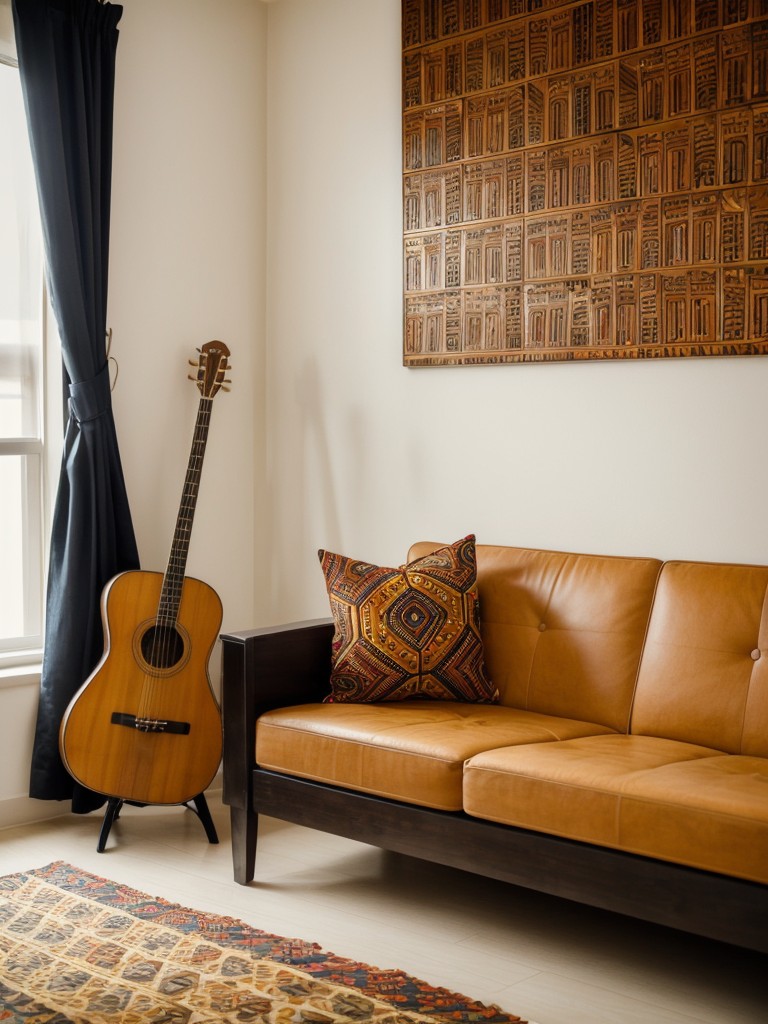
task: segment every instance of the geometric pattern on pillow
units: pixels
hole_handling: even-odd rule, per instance
[[[484,664],[476,580],[475,536],[470,536],[398,568],[382,567],[323,550],[318,552],[325,579],[335,628],[332,651],[331,696],[326,699],[336,702],[369,702],[423,699],[485,703],[497,702],[500,696],[488,677]]]

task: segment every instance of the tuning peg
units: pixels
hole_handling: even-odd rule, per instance
[[[226,386],[222,385],[220,389],[221,390],[228,393],[231,391],[231,388]]]
[[[199,365],[197,360],[189,359],[188,364],[193,367],[197,367]]]
[[[199,377],[191,375],[188,375],[187,379],[194,382],[198,382]]]

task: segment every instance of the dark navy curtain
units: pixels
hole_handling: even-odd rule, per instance
[[[72,810],[82,813],[102,805],[104,798],[75,784],[59,757],[58,730],[66,707],[104,650],[99,598],[105,582],[121,570],[137,568],[139,561],[120,460],[112,410],[106,347],[106,323],[115,59],[121,6],[89,0],[13,0],[16,44],[43,224],[49,293],[59,329],[69,402],[60,480],[53,518],[47,591],[45,641],[39,707],[30,782],[30,796],[42,799],[72,799]]]

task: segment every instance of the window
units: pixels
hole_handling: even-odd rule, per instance
[[[40,646],[42,629],[44,452],[43,447],[43,344],[45,324],[43,290],[42,245],[38,209],[18,69],[0,56],[0,268],[0,663],[9,661],[11,656]]]

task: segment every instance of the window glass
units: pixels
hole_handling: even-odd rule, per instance
[[[0,652],[37,645],[41,631],[42,555],[42,473],[43,451],[42,416],[43,339],[44,335],[42,243],[37,202],[18,69],[0,61]]]

